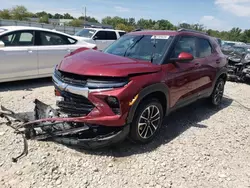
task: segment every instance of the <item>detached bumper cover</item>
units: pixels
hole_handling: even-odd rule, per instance
[[[60,117],[60,113],[58,111],[38,100],[35,100],[35,105],[34,120],[30,120],[22,117],[18,114],[1,106],[0,116],[4,118],[8,121],[7,124],[8,125],[15,129],[15,133],[23,135],[25,145],[23,153],[19,156],[12,159],[15,161],[22,156],[27,155],[28,151],[27,143],[26,139],[37,140],[44,140],[53,141],[67,145],[75,146],[80,147],[86,149],[96,149],[112,145],[122,141],[126,138],[129,133],[130,129],[129,125],[113,127],[108,127],[97,125],[93,125],[85,123],[84,120],[78,121],[74,118]]]

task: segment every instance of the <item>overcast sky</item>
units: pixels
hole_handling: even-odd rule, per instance
[[[58,13],[62,14],[67,12],[76,17],[81,16],[83,12],[83,7],[87,6],[87,15],[90,16],[95,17],[99,20],[106,16],[110,16],[133,17],[137,19],[141,18],[148,19],[167,19],[174,24],[185,22],[193,24],[196,23],[201,23],[209,28],[221,30],[228,30],[234,27],[239,27],[243,29],[250,29],[250,0],[176,0],[118,0],[67,0],[13,0],[1,0],[1,8],[10,8],[16,5],[24,5],[30,12],[46,11],[54,14]]]

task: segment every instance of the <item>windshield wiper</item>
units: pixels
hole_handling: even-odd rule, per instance
[[[126,57],[128,50],[132,49],[138,42],[140,42],[141,39],[144,38],[145,35],[142,35],[139,39],[132,44],[131,43],[131,47],[130,45],[126,50],[124,54],[124,57]]]

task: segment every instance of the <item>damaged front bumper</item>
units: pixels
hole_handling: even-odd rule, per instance
[[[130,126],[126,125],[121,127],[109,127],[97,125],[88,124],[84,122],[84,119],[79,122],[75,121],[75,118],[62,117],[58,111],[38,100],[34,100],[35,104],[34,121],[23,117],[16,113],[1,106],[0,116],[8,120],[7,125],[11,126],[15,131],[17,133],[23,135],[24,142],[25,144],[23,153],[19,156],[12,159],[15,161],[22,156],[27,154],[28,152],[26,139],[37,140],[44,140],[53,141],[64,144],[64,145],[80,147],[86,149],[96,149],[112,145],[122,141],[126,138],[130,130]],[[13,122],[18,123],[15,126]]]

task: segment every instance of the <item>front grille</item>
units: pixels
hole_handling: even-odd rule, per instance
[[[55,77],[64,83],[69,84],[75,86],[82,86],[82,87],[86,85],[87,81],[87,77],[84,76],[71,73],[69,73],[62,71],[56,70],[55,75]]]
[[[65,91],[60,91],[57,87],[56,89],[64,99],[63,101],[59,101],[57,102],[57,106],[59,107],[61,112],[68,114],[69,116],[76,117],[87,115],[93,110],[94,106],[86,97],[70,93]]]

